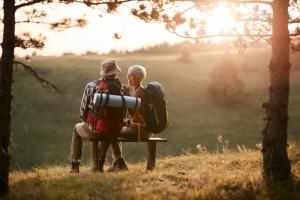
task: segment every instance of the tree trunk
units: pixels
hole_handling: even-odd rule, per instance
[[[10,154],[9,147],[11,135],[11,119],[12,85],[14,53],[15,41],[15,0],[5,0],[3,8],[4,10],[4,20],[3,18],[4,27],[2,49],[2,53],[0,75],[0,103],[1,107],[0,112],[0,194],[1,196],[5,195],[8,191],[8,184],[9,164]]]
[[[263,147],[262,151],[263,157],[263,176],[268,180],[288,180],[291,176],[291,167],[287,152],[287,139],[288,117],[289,86],[290,69],[289,54],[289,46],[288,15],[288,10],[289,0],[273,0],[273,10],[272,44],[272,58],[269,66],[270,70],[270,78],[269,97],[268,102],[264,104],[266,112],[266,123],[263,132]]]

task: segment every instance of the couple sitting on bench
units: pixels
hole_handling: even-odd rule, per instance
[[[95,114],[81,110],[81,117],[84,122],[76,124],[73,131],[71,146],[71,158],[72,164],[70,173],[79,173],[79,167],[82,155],[82,150],[83,140],[93,140],[91,146],[91,153],[93,166],[92,170],[96,172],[104,172],[103,167],[106,158],[106,154],[110,145],[113,153],[113,159],[112,166],[106,171],[115,172],[128,169],[124,160],[122,157],[121,143],[113,140],[113,139],[118,137],[134,139],[147,139],[150,135],[146,128],[147,101],[146,97],[145,90],[141,83],[146,77],[146,69],[139,65],[134,65],[129,67],[127,77],[129,87],[124,87],[121,94],[121,82],[118,79],[118,73],[121,71],[115,59],[109,59],[101,62],[100,67],[100,79],[95,81],[94,81],[98,91],[99,87],[103,91],[111,90],[109,94],[115,94],[117,95],[122,94],[140,99],[140,106],[136,109],[128,109],[129,117],[128,123],[124,127],[120,118],[124,117],[124,106],[122,113],[122,108],[109,108],[109,111],[105,110],[100,111],[100,114]],[[114,113],[115,116],[110,117],[106,120],[98,120],[100,115],[105,115],[106,112]],[[89,103],[92,99],[88,99],[84,102],[84,106]],[[109,132],[111,135],[100,134],[104,132]],[[103,137],[107,137],[107,140],[103,140]],[[99,140],[101,140],[99,145]]]

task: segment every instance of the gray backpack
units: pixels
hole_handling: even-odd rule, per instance
[[[147,116],[146,120],[147,126],[147,130],[152,133],[156,134],[161,132],[169,125],[168,112],[166,97],[165,92],[161,84],[157,82],[149,82],[145,90],[146,94],[147,102]]]

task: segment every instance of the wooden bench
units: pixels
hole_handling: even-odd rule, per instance
[[[153,170],[155,166],[156,156],[156,143],[159,142],[167,142],[167,139],[156,137],[150,137],[150,138],[145,140],[137,141],[137,139],[130,139],[118,137],[115,141],[124,142],[147,142],[148,144],[147,161],[146,170],[150,170],[149,171]],[[99,139],[101,140],[96,140],[99,141],[108,141],[104,139],[103,140]]]

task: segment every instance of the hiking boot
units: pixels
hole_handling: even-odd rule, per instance
[[[71,173],[72,174],[79,173],[79,170],[80,162],[78,162],[72,161],[71,168],[70,174]]]
[[[111,163],[113,164],[107,169],[107,172],[114,172],[117,167],[117,164],[115,160]]]
[[[106,171],[111,172],[116,172],[128,170],[127,166],[123,158],[119,158],[119,159],[113,161],[112,166]]]

